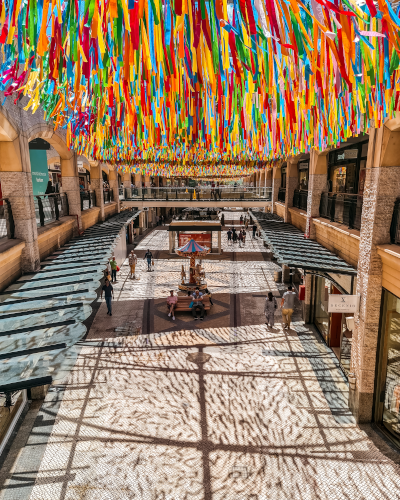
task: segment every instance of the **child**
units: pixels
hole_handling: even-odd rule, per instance
[[[266,326],[270,325],[272,328],[274,325],[274,315],[275,311],[277,308],[277,304],[276,300],[273,296],[272,292],[268,292],[268,295],[266,299],[265,306],[265,310],[264,310],[266,318]]]

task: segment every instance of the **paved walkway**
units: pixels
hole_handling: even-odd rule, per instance
[[[11,473],[6,475],[6,488],[0,496],[0,500],[226,500],[276,500],[396,499],[400,498],[400,468],[388,455],[392,452],[370,429],[357,426],[347,408],[347,387],[334,355],[312,328],[303,325],[297,309],[292,331],[283,330],[278,312],[274,329],[265,327],[262,311],[266,292],[272,285],[276,296],[283,290],[271,280],[275,264],[261,260],[251,261],[255,253],[248,252],[248,262],[210,261],[205,271],[216,291],[213,296],[215,304],[206,322],[194,322],[187,313],[179,313],[175,322],[165,316],[164,292],[175,280],[180,261],[164,259],[156,264],[156,272],[147,274],[139,265],[139,281],[128,281],[123,265],[111,319],[102,303],[74,368],[63,384],[52,388],[38,414],[27,442],[16,457]],[[227,277],[222,293],[217,285]]]

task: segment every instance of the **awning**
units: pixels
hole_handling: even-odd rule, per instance
[[[335,255],[317,242],[306,238],[300,230],[288,223],[284,223],[282,219],[275,214],[259,212],[250,212],[253,219],[257,222],[261,229],[262,236],[279,264],[286,265],[291,268],[298,268],[308,271],[353,275],[357,275],[357,270]]]
[[[65,377],[74,364],[79,350],[75,345],[86,333],[84,322],[92,312],[91,304],[97,297],[96,291],[103,276],[103,270],[117,245],[126,234],[121,230],[138,215],[139,211],[124,211],[105,222],[91,227],[81,236],[72,240],[41,263],[41,270],[36,273],[29,273],[24,275],[0,294],[0,392],[16,391],[40,384],[45,380],[47,384]]]

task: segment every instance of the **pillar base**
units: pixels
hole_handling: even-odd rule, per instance
[[[348,402],[349,408],[353,415],[357,423],[361,424],[366,423],[370,423],[372,420],[373,396],[373,393],[366,393],[360,392],[356,386],[354,390],[350,388],[349,393],[349,398]]]

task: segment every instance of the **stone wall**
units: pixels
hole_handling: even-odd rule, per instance
[[[40,259],[42,261],[70,240],[73,236],[74,230],[76,226],[76,218],[72,216],[68,216],[60,219],[60,220],[44,226],[38,229],[38,240]]]
[[[386,289],[398,297],[400,297],[400,245],[387,245],[382,245],[378,246],[378,254],[381,258],[382,262],[382,287]]]
[[[0,241],[0,291],[2,291],[21,276],[22,272],[22,254],[25,247],[25,242],[17,239],[11,240],[5,238]]]
[[[302,231],[305,234],[307,218],[307,214],[302,210],[293,207],[288,209],[291,219],[291,224]]]
[[[349,230],[343,225],[330,222],[326,219],[314,218],[312,221],[315,231],[315,237],[316,241],[351,265],[357,268],[359,254],[360,232],[356,230]]]
[[[81,222],[82,226],[81,226],[80,230],[83,231],[90,227],[99,222],[100,218],[100,208],[98,207],[93,207],[93,208],[83,211],[81,217]]]
[[[114,202],[104,205],[104,211],[105,217],[106,219],[117,213],[117,203],[115,202]]]
[[[279,216],[283,218],[284,218],[285,212],[285,206],[283,203],[279,202],[275,202],[274,205],[274,213],[275,213]]]

